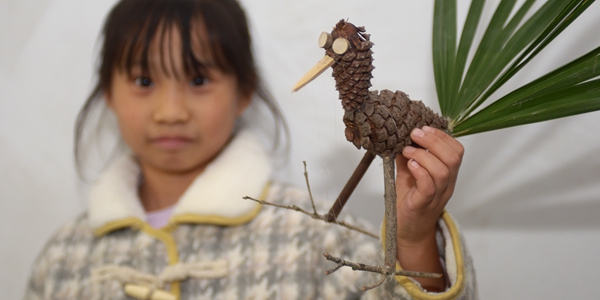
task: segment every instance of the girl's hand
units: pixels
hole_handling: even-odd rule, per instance
[[[457,140],[440,130],[426,126],[421,129],[414,129],[411,133],[411,139],[417,144],[424,148],[405,147],[401,155],[396,158],[397,173],[396,178],[398,229],[397,227],[398,247],[398,259],[401,266],[407,270],[431,272],[442,272],[435,237],[437,222],[441,215],[454,190],[460,165],[463,157],[464,148]],[[444,281],[436,280],[417,279],[425,286],[444,288]]]

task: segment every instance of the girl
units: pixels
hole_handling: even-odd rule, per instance
[[[453,191],[463,151],[461,144],[441,131],[425,127],[412,133],[413,140],[430,151],[409,147],[397,158],[398,224],[398,263],[405,269],[448,274],[441,279],[416,279],[401,277],[386,280],[383,286],[363,294],[358,288],[378,282],[378,275],[343,268],[331,276],[323,275],[332,266],[321,257],[323,250],[354,261],[363,262],[381,255],[381,247],[370,238],[313,221],[294,212],[262,205],[241,198],[248,196],[286,205],[306,203],[308,195],[304,191],[272,181],[269,157],[253,134],[237,122],[252,101],[261,101],[269,107],[277,123],[286,128],[276,106],[262,87],[254,63],[245,15],[236,0],[121,0],[110,13],[103,30],[103,45],[97,85],[79,115],[76,130],[76,158],[80,157],[80,145],[87,116],[96,105],[105,103],[118,119],[120,133],[128,149],[108,167],[91,189],[88,211],[64,226],[50,240],[36,261],[26,293],[25,299],[186,299],[408,299],[412,297],[426,299],[467,299],[475,297],[475,284],[471,261],[452,219],[443,210]]]

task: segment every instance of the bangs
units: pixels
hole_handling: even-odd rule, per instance
[[[110,68],[110,70],[101,70],[100,74],[108,74],[102,84],[105,90],[110,90],[110,73],[116,69],[126,71],[130,76],[133,69],[139,66],[145,74],[151,67],[156,68],[168,76],[188,76],[205,75],[208,68],[216,68],[225,73],[239,73],[233,68],[240,59],[235,58],[240,54],[231,46],[244,42],[244,37],[240,35],[239,30],[230,24],[236,24],[230,11],[217,1],[161,0],[134,0],[120,2],[109,16],[104,29],[104,59],[102,68]],[[175,63],[179,58],[183,64],[183,70],[175,70]],[[175,41],[180,42],[180,48],[174,45]],[[153,57],[159,57],[158,61],[152,60]],[[178,54],[173,49],[180,49]]]
[[[202,22],[202,15],[195,13],[199,8],[190,1],[174,4],[179,1],[149,1],[150,3],[144,7],[137,7],[133,15],[126,19],[128,24],[120,28],[121,42],[116,51],[113,66],[126,71],[130,75],[134,67],[141,67],[143,73],[148,73],[150,66],[150,56],[157,55],[160,69],[165,75],[178,77],[178,73],[175,67],[176,55],[180,55],[183,66],[184,75],[188,76],[198,74],[206,74],[207,67],[216,67],[224,71],[229,71],[229,67],[222,57],[217,57],[218,49],[213,49],[207,45],[213,45],[213,48],[217,48],[219,44],[214,41],[208,41]],[[180,47],[174,45],[175,39],[180,43]],[[176,53],[173,49],[180,49],[180,53]],[[180,35],[177,40],[175,35]]]

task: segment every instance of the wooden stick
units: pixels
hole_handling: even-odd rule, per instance
[[[326,216],[327,217],[326,221],[331,223],[334,222],[341,212],[345,204],[368,169],[376,155],[369,151],[367,151],[359,164],[341,192]]]
[[[396,203],[395,166],[394,157],[387,156],[383,158],[384,174],[385,192],[384,196],[385,200],[385,224],[386,228],[385,237],[385,266],[391,271],[395,270],[397,258],[397,220]]]
[[[326,69],[334,64],[335,60],[327,55],[320,61],[300,79],[293,88],[291,92],[296,92],[317,77],[323,73]]]

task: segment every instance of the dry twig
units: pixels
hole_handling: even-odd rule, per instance
[[[308,177],[306,161],[303,161],[304,167],[304,174],[307,187],[311,202],[312,207],[313,209],[313,213],[316,215],[318,215],[317,211],[312,194]]]
[[[263,205],[273,206],[276,207],[283,208],[300,212],[309,216],[314,219],[320,220],[326,222],[327,222],[326,215],[321,215],[317,213],[312,213],[301,208],[295,205],[290,206],[273,203],[267,201],[255,199],[247,196],[242,199],[255,201]],[[337,221],[334,223],[349,229],[367,235],[376,239],[379,239],[379,236],[373,233],[356,226],[347,223],[343,221]]]
[[[247,196],[242,199],[255,201],[263,205],[267,205],[297,211],[305,214],[309,216],[314,219],[320,220],[329,223],[334,223],[351,230],[367,235],[376,239],[379,239],[379,235],[373,233],[356,226],[347,223],[343,221],[339,221],[334,219],[333,222],[329,220],[328,215],[322,215],[318,214],[310,186],[308,175],[306,162],[303,160],[304,168],[304,174],[312,207],[313,209],[313,213],[307,211],[295,205],[290,206],[277,204],[262,200],[255,199]]]
[[[335,268],[329,270],[325,273],[328,275],[336,271],[340,268],[344,266],[350,267],[354,270],[366,271],[369,272],[378,273],[384,275],[395,275],[412,277],[431,278],[440,278],[443,276],[441,274],[433,273],[420,272],[401,270],[390,272],[383,266],[372,266],[361,263],[357,263],[342,259],[342,258],[335,257],[327,253],[323,253],[323,256],[328,260],[338,264]]]
[[[335,257],[327,253],[323,253],[323,256],[328,260],[333,262],[337,264],[336,267],[326,271],[326,275],[333,273],[338,270],[343,266],[347,266],[351,268],[356,271],[364,271],[382,274],[384,276],[380,282],[376,284],[370,286],[366,286],[362,287],[363,291],[369,290],[377,287],[381,285],[385,280],[387,276],[395,275],[412,277],[431,278],[440,278],[443,276],[441,274],[433,273],[420,272],[400,270],[390,272],[387,266],[372,266],[361,263],[357,263],[353,262],[337,257]]]

